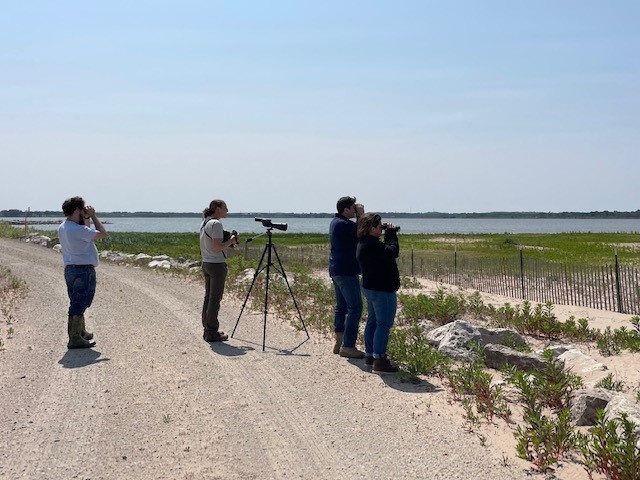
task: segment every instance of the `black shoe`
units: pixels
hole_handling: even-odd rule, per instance
[[[378,358],[374,359],[373,364],[372,372],[380,374],[389,373],[395,373],[399,371],[399,367],[395,364],[391,363],[389,359],[385,356],[386,357]]]
[[[374,363],[374,357],[372,356],[366,356],[365,361],[365,365],[369,367],[372,367]]]
[[[204,340],[209,343],[214,342],[220,342],[227,341],[228,339],[228,335],[224,334],[224,332],[215,332],[211,333],[209,332],[205,332],[203,336]]]

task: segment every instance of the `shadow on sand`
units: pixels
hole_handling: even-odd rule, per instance
[[[302,342],[295,346],[291,348],[280,348],[270,347],[269,345],[265,345],[265,352],[275,353],[278,355],[291,355],[293,356],[308,357],[311,355],[307,353],[297,353],[296,350],[298,349],[310,340],[309,338],[305,338]],[[236,336],[233,340],[239,341],[245,343],[249,345],[254,345],[255,348],[247,346],[248,347],[239,347],[241,348],[245,348],[245,350],[249,350],[262,349],[262,344],[259,344],[250,340],[241,339]],[[217,344],[212,344],[212,350],[219,351],[213,347]]]
[[[397,373],[390,373],[382,374],[372,373],[371,368],[365,364],[365,359],[347,359],[347,362],[359,368],[364,372],[379,376],[386,385],[398,391],[409,393],[433,393],[444,390],[440,388],[421,378],[411,377],[405,372],[401,371]]]
[[[58,363],[60,364],[65,368],[78,368],[110,360],[109,358],[100,358],[102,352],[89,348],[84,348],[80,349],[68,349]]]

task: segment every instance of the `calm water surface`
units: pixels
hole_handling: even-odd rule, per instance
[[[402,233],[413,234],[424,233],[428,234],[451,233],[469,234],[474,233],[567,233],[571,232],[616,233],[640,233],[640,219],[435,219],[393,218],[389,217],[382,220],[400,225]],[[106,231],[121,232],[193,232],[199,230],[201,220],[195,217],[183,218],[158,218],[104,217]],[[287,233],[327,233],[331,218],[280,218],[273,217],[271,222],[288,224]],[[228,218],[223,220],[225,229],[246,232],[259,233],[265,230],[261,223],[249,218]],[[38,230],[49,231],[57,229],[57,225],[34,225]],[[63,221],[63,219],[45,218],[32,218],[31,220]],[[25,220],[18,218],[0,218],[0,220]],[[274,233],[285,233],[274,229]]]

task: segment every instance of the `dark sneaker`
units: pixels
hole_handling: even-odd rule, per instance
[[[372,368],[374,361],[374,357],[372,356],[367,356],[365,359],[365,364],[368,368]]]
[[[349,347],[341,346],[339,350],[339,354],[341,357],[350,358],[356,359],[365,358],[365,352],[361,351],[355,347]]]
[[[209,343],[214,342],[220,342],[228,340],[228,335],[224,334],[224,332],[215,332],[211,333],[209,332],[205,332],[203,336],[204,340]]]
[[[395,373],[399,371],[399,367],[395,364],[391,363],[387,357],[380,358],[374,358],[373,363],[372,372],[380,374],[391,373]]]

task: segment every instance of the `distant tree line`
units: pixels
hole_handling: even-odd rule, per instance
[[[500,212],[462,213],[424,212],[413,213],[403,212],[379,212],[386,218],[435,218],[452,219],[494,218],[517,219],[585,219],[601,218],[610,219],[631,219],[640,218],[640,210],[632,211],[606,211],[578,212]],[[281,218],[325,218],[332,217],[334,213],[298,213],[276,212],[249,212],[247,213],[230,213],[229,217],[235,218],[252,217]],[[201,212],[125,212],[118,211],[114,212],[99,212],[101,217],[201,217]],[[61,211],[27,211],[16,209],[0,210],[0,217],[59,217],[63,216]]]

